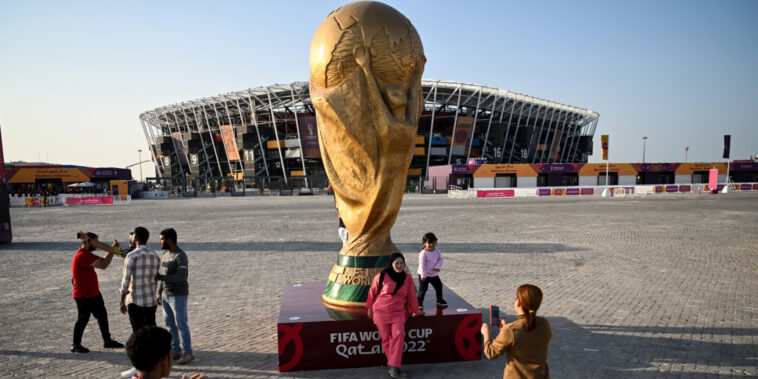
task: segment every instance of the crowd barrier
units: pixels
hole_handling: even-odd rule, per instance
[[[167,191],[143,191],[141,194],[141,198],[144,199],[168,199],[169,197],[169,192]]]
[[[710,189],[707,184],[672,184],[670,185],[653,185],[619,186],[550,187],[528,188],[472,188],[466,189],[450,185],[448,191],[448,197],[453,198],[499,198],[522,197],[573,197],[602,196],[603,191],[607,188],[613,197],[632,197],[671,194],[708,194]],[[730,188],[735,192],[746,191],[758,191],[758,183],[729,183]],[[721,192],[726,184],[719,184],[715,191]]]
[[[9,196],[9,207],[45,207],[58,206],[81,205],[102,205],[125,204],[131,202],[131,196],[125,195],[116,196],[92,194],[61,194],[53,196]]]

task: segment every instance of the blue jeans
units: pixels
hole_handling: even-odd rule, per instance
[[[172,348],[175,352],[180,350],[180,334],[181,336],[181,344],[185,352],[192,353],[191,338],[187,318],[187,300],[188,296],[163,296],[162,303],[163,301],[164,320],[172,336]]]

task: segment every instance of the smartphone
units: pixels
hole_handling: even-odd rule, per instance
[[[493,326],[499,326],[500,320],[499,311],[499,307],[495,306],[496,305],[491,305],[490,308],[490,321]]]

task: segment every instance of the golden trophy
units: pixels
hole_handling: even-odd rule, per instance
[[[374,276],[385,267],[391,254],[399,251],[391,240],[390,230],[396,219],[402,201],[409,164],[412,158],[419,117],[423,107],[422,91],[420,82],[426,60],[419,35],[409,20],[392,7],[379,2],[361,1],[345,5],[331,12],[315,32],[310,51],[310,95],[317,117],[320,150],[327,175],[334,191],[338,210],[350,236],[339,253],[337,264],[332,268],[322,299],[330,307],[363,307]]]

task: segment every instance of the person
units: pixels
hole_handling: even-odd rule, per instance
[[[344,247],[347,242],[349,237],[349,234],[344,223],[342,219],[338,213],[338,233],[339,237]]]
[[[390,257],[387,267],[373,278],[366,304],[368,315],[373,321],[379,331],[389,368],[388,375],[394,378],[408,378],[407,374],[401,368],[402,354],[404,346],[405,330],[405,324],[408,314],[415,316],[421,313],[417,300],[417,296],[412,277],[405,272],[405,263],[404,256],[400,253],[394,253]]]
[[[122,280],[120,291],[120,310],[122,314],[128,314],[133,333],[147,325],[156,326],[155,315],[157,307],[156,295],[157,281],[156,276],[160,266],[160,257],[146,246],[149,236],[148,230],[143,227],[136,227],[133,232],[133,241],[135,245],[135,249],[125,256]],[[134,368],[121,373],[122,377],[132,377],[137,370]]]
[[[331,184],[326,188],[327,192],[332,192],[333,198],[334,198],[335,208],[337,208],[338,216],[338,235],[342,243],[343,247],[345,246],[349,238],[349,234],[343,220],[340,215],[336,200],[336,195],[334,194],[332,185]]]
[[[186,364],[194,360],[187,314],[188,284],[188,259],[186,253],[177,246],[177,234],[173,227],[160,232],[160,247],[166,250],[161,257],[161,263],[158,275],[159,285],[157,297],[157,303],[163,307],[165,322],[172,336],[173,359],[181,358],[177,363]]]
[[[96,268],[104,270],[110,265],[115,252],[113,248],[118,246],[118,241],[114,240],[113,247],[99,241],[98,236],[94,233],[79,232],[77,236],[82,240],[82,245],[75,254],[71,264],[73,289],[72,294],[77,306],[77,320],[74,325],[73,342],[70,351],[76,353],[86,353],[90,351],[81,344],[83,333],[92,314],[97,320],[104,343],[104,348],[122,348],[124,345],[112,339],[110,334],[107,313],[102,295],[99,290],[98,277],[94,269]],[[92,253],[99,248],[107,252],[102,258]]]
[[[536,286],[529,284],[525,284],[517,288],[514,310],[517,314],[517,321],[508,324],[501,318],[498,328],[500,332],[494,341],[490,341],[490,327],[484,322],[481,327],[484,343],[484,353],[488,359],[495,359],[507,352],[507,361],[503,378],[549,378],[549,371],[547,363],[548,348],[552,333],[550,324],[546,318],[538,317],[536,313],[540,306],[542,299],[542,291]]]
[[[132,334],[128,340],[126,346],[127,355],[137,371],[132,377],[134,379],[156,379],[169,376],[173,365],[173,356],[171,353],[171,334],[165,329],[155,326],[145,326]],[[190,379],[203,379],[206,375],[198,373],[191,376]],[[187,379],[187,374],[183,374],[181,379]]]
[[[417,271],[419,279],[418,303],[423,310],[424,298],[429,286],[430,282],[435,289],[436,297],[436,305],[439,307],[446,307],[447,303],[443,297],[443,286],[438,274],[442,268],[443,260],[440,250],[436,248],[437,242],[437,238],[433,233],[429,232],[423,235],[422,240],[424,247],[419,254],[419,263]]]

